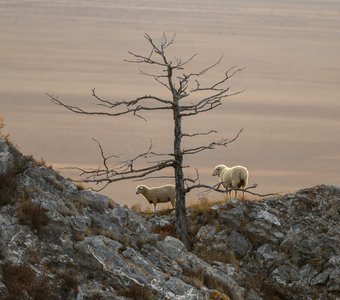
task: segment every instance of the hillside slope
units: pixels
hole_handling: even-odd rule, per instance
[[[234,200],[205,209],[188,208],[189,228],[193,246],[192,252],[187,251],[181,242],[174,237],[174,213],[161,215],[139,214],[117,204],[105,196],[77,188],[72,182],[60,176],[55,170],[22,155],[13,145],[0,138],[0,299],[320,299],[337,299],[340,294],[340,189],[330,186],[320,186],[300,191],[293,195],[287,195],[255,202],[241,202]]]

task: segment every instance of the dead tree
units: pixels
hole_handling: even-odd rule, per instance
[[[218,65],[222,59],[198,72],[184,73],[185,66],[195,58],[196,54],[185,60],[177,58],[170,59],[166,52],[168,47],[174,43],[174,36],[170,38],[164,34],[159,43],[146,34],[144,35],[151,49],[147,56],[129,52],[131,58],[126,62],[151,66],[158,70],[153,73],[141,71],[143,75],[150,77],[166,89],[171,97],[161,97],[153,95],[145,95],[129,101],[120,100],[116,101],[107,100],[98,96],[95,89],[92,89],[92,95],[101,109],[93,111],[70,105],[62,101],[57,97],[48,94],[51,101],[75,113],[91,115],[103,115],[115,117],[129,114],[144,119],[143,112],[150,111],[170,111],[173,117],[174,139],[173,149],[168,153],[155,153],[151,145],[145,153],[141,153],[131,159],[122,162],[114,167],[109,166],[109,160],[114,156],[106,156],[100,143],[97,141],[103,161],[103,167],[93,170],[79,169],[84,181],[103,185],[101,189],[114,182],[131,179],[144,178],[165,168],[173,167],[176,189],[176,234],[188,248],[189,246],[187,231],[185,200],[186,193],[193,188],[201,187],[197,181],[184,176],[183,169],[183,157],[192,155],[221,146],[224,147],[237,138],[241,131],[232,139],[225,139],[214,141],[202,146],[187,149],[183,149],[181,144],[183,138],[190,138],[202,135],[210,135],[217,132],[211,129],[206,132],[186,133],[182,132],[182,118],[189,118],[214,109],[222,104],[227,97],[240,93],[240,91],[231,93],[226,85],[228,80],[241,70],[233,67],[226,70],[220,80],[210,84],[203,85],[200,79],[209,71]],[[142,159],[148,159],[152,157],[157,159],[151,165],[139,167],[135,165]],[[189,187],[191,181],[193,187]]]

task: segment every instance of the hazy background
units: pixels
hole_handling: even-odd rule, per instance
[[[256,182],[259,186],[256,191],[261,193],[278,192],[284,193],[322,183],[339,185],[340,171],[340,0],[320,0],[276,1],[268,0],[210,0],[167,1],[111,0],[0,0],[0,113],[5,119],[4,130],[23,153],[45,161],[57,168],[68,166],[95,167],[100,163],[98,148],[91,138],[100,140],[107,154],[121,154],[125,159],[147,149],[151,138],[156,151],[169,151],[172,146],[172,116],[166,113],[153,113],[148,116],[148,121],[130,117],[112,118],[86,117],[73,114],[51,103],[45,93],[50,93],[73,105],[87,105],[92,101],[91,88],[95,87],[98,94],[109,99],[126,99],[152,93],[165,97],[168,93],[149,78],[139,75],[139,66],[124,62],[130,51],[142,54],[149,53],[143,33],[148,33],[157,40],[165,33],[177,35],[170,54],[185,59],[195,53],[199,54],[187,72],[197,71],[215,62],[223,54],[223,62],[207,76],[208,80],[219,79],[225,69],[234,65],[247,68],[228,82],[232,90],[247,89],[243,94],[227,99],[226,103],[215,110],[184,121],[184,131],[188,132],[215,129],[219,132],[215,137],[233,137],[241,127],[244,131],[238,140],[227,148],[205,152],[186,161],[193,167],[187,173],[194,176],[193,168],[199,168],[202,183],[213,184],[217,181],[210,175],[214,166],[221,163],[230,165],[243,164],[250,170],[250,184]],[[142,201],[135,193],[136,182],[117,182],[104,191],[117,202],[130,205]],[[151,186],[169,182],[164,180],[149,180],[144,183]],[[211,139],[204,139],[187,146],[208,143]],[[193,192],[189,197],[190,202],[198,199]],[[219,194],[211,193],[210,198],[220,198]],[[62,174],[69,176],[69,172],[61,169]]]

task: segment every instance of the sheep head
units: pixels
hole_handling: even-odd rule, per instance
[[[136,188],[136,194],[141,194],[139,193],[144,194],[146,187],[145,185],[138,185]]]
[[[213,174],[212,172],[212,176],[220,176],[221,172],[227,167],[224,165],[217,165],[214,169]]]

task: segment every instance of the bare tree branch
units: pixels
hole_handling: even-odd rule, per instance
[[[183,154],[183,155],[187,155],[196,154],[203,151],[207,150],[211,150],[216,148],[217,147],[221,147],[221,146],[225,147],[229,144],[235,141],[239,136],[243,130],[243,127],[242,130],[241,128],[233,139],[222,139],[218,141],[211,142],[209,145],[203,146],[199,146],[195,148],[185,149],[182,150]]]
[[[47,95],[53,103],[62,106],[71,111],[75,113],[89,115],[96,115],[109,116],[114,117],[129,114],[133,115],[146,120],[146,119],[138,113],[143,111],[166,110],[172,110],[173,106],[172,101],[160,98],[152,95],[148,95],[142,96],[130,101],[125,101],[125,100],[113,102],[100,98],[96,93],[94,87],[92,90],[92,95],[95,99],[99,101],[96,105],[113,110],[118,108],[118,111],[114,112],[102,111],[89,111],[79,107],[66,104],[58,99],[60,98],[47,94]],[[150,104],[150,100],[155,102],[163,104],[158,106]],[[150,105],[145,105],[139,104],[141,102],[148,102]]]
[[[228,192],[224,189],[219,189],[220,183],[215,184],[217,185],[212,186],[204,184],[198,183],[199,184],[192,185],[186,188],[185,192],[188,193],[192,190],[195,189],[200,189],[204,188],[207,189],[199,194],[202,196],[204,196],[213,191],[221,193],[225,193]],[[278,193],[268,193],[264,194],[256,193],[249,190],[257,188],[257,184],[256,183],[244,189],[230,189],[227,191],[238,191],[248,193],[248,194],[260,197],[278,196]]]
[[[107,161],[113,157],[117,158],[119,157],[115,155],[111,155],[106,157],[104,154],[103,148],[102,147],[100,143],[97,139],[93,138],[91,139],[94,140],[97,144],[100,150],[101,156],[103,160],[103,164],[107,173],[109,172],[109,168],[107,164]]]
[[[166,156],[171,157],[173,153],[159,153],[152,151],[153,146],[151,141],[148,149],[146,151],[126,160],[122,160],[112,166],[108,166],[108,161],[112,158],[120,159],[118,155],[112,155],[106,156],[102,146],[98,140],[93,139],[97,144],[100,150],[102,160],[103,168],[100,167],[96,168],[85,169],[77,167],[69,167],[64,169],[79,170],[79,175],[82,179],[81,181],[85,183],[93,183],[98,185],[102,185],[100,188],[96,189],[91,188],[96,191],[101,191],[111,183],[129,179],[136,179],[143,178],[150,174],[152,174],[166,168],[173,166],[174,162],[173,158],[158,160],[151,162],[152,166],[137,167],[135,166],[139,161],[154,157],[162,157]]]
[[[217,131],[215,130],[210,130],[206,132],[199,132],[190,134],[186,133],[183,133],[182,136],[185,137],[193,137],[200,136],[209,135],[213,133],[217,133]]]

